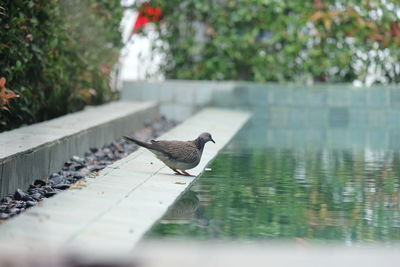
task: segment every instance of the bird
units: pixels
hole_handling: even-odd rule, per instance
[[[150,143],[144,142],[133,138],[128,136],[122,136],[126,139],[133,142],[138,145],[147,149],[151,152],[168,167],[173,170],[175,174],[179,175],[190,176],[194,176],[185,171],[188,169],[191,169],[195,167],[199,164],[203,151],[205,144],[210,141],[216,144],[210,133],[205,132],[201,134],[195,139],[188,141],[181,141],[159,140],[151,140]]]

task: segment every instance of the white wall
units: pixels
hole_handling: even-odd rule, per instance
[[[125,11],[125,13],[121,25],[122,29],[123,39],[125,46],[122,50],[120,59],[121,69],[121,79],[124,80],[159,80],[164,80],[164,75],[160,72],[159,67],[163,59],[163,55],[151,51],[152,43],[156,41],[158,36],[151,23],[145,26],[144,31],[146,32],[146,36],[134,33],[131,37],[131,33],[138,14],[135,10],[129,9]],[[136,1],[123,1],[123,5],[129,5],[134,3]]]

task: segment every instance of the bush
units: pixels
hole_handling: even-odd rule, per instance
[[[232,0],[216,1],[180,0],[152,0],[151,5],[161,7],[163,19],[156,27],[162,43],[154,49],[166,54],[166,60],[162,68],[168,78],[266,81],[349,82],[357,79],[363,82],[367,81],[369,73],[377,74],[373,81],[382,83],[400,82],[400,32],[399,15],[400,6],[397,0],[378,1],[340,0],[316,0],[312,1],[294,0]]]
[[[3,0],[0,5],[0,77],[7,78],[7,87],[20,96],[18,99],[11,99],[8,110],[0,110],[0,131],[14,128],[23,125],[45,120],[82,109],[86,104],[100,104],[116,97],[110,88],[109,79],[112,68],[118,57],[121,46],[121,36],[118,30],[123,10],[118,1],[96,0],[81,1],[77,0],[33,0],[29,1],[13,0]]]

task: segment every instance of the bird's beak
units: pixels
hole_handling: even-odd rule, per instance
[[[211,137],[210,141],[212,141],[215,145],[215,142]]]

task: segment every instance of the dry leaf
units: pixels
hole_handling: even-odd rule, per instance
[[[309,19],[311,22],[315,22],[319,20],[324,17],[324,13],[320,11],[316,11],[316,12],[312,14],[309,18]]]
[[[90,176],[87,177],[91,178],[94,178],[100,175],[99,174],[96,170],[95,172],[94,172],[88,175]]]
[[[81,188],[86,187],[86,183],[84,179],[83,179],[81,180],[80,180],[70,186],[70,189],[83,189]]]

